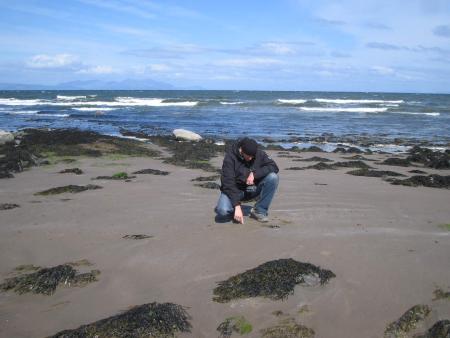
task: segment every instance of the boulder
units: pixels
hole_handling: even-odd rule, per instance
[[[3,130],[0,130],[0,145],[2,145],[8,142],[10,142],[14,141],[14,137],[13,133],[8,132]]]
[[[188,130],[182,129],[176,129],[172,132],[176,139],[190,141],[198,141],[202,139],[202,138],[200,135]]]

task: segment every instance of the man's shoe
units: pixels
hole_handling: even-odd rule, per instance
[[[250,217],[255,219],[256,220],[260,222],[265,223],[269,222],[269,220],[268,216],[260,213],[257,213],[253,207],[250,212]]]

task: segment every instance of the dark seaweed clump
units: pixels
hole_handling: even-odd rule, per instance
[[[0,210],[8,210],[20,207],[18,204],[10,203],[3,203],[1,204],[0,205]]]
[[[88,184],[87,186],[70,185],[52,188],[47,190],[36,193],[33,195],[52,195],[64,193],[77,193],[88,190],[94,190],[103,188],[101,186]]]
[[[219,338],[229,338],[235,332],[241,335],[247,334],[251,332],[253,328],[251,324],[242,316],[235,317],[229,317],[224,321],[217,327],[217,331],[220,333]]]
[[[409,152],[410,155],[407,157],[408,161],[422,163],[426,167],[437,169],[450,169],[450,150],[447,149],[445,152],[435,151],[426,148],[422,148],[418,146],[414,146]]]
[[[122,237],[125,239],[132,239],[137,240],[144,239],[153,238],[153,236],[142,234],[135,234],[131,235],[126,235]]]
[[[427,187],[438,188],[445,188],[450,189],[450,176],[432,175],[425,176],[417,175],[418,176],[413,176],[409,178],[401,180],[399,179],[394,179],[390,180],[391,184],[397,185],[401,185],[413,187],[423,186]]]
[[[73,173],[77,175],[79,175],[83,174],[83,171],[81,169],[77,168],[70,168],[62,170],[58,173]]]
[[[424,335],[418,336],[418,338],[449,338],[450,336],[450,320],[440,320],[435,323]]]
[[[314,338],[315,334],[314,330],[303,325],[296,323],[293,318],[289,318],[282,321],[277,325],[261,330],[262,338]]]
[[[0,178],[13,178],[14,176],[11,172],[21,172],[27,168],[41,164],[42,160],[37,156],[24,147],[17,146],[14,142],[9,142],[0,146]]]
[[[391,338],[404,337],[407,333],[416,328],[417,324],[422,321],[430,314],[431,310],[427,305],[415,305],[405,312],[398,320],[393,322],[388,325],[384,333],[384,338]]]
[[[409,159],[405,159],[393,157],[392,158],[388,158],[379,164],[385,165],[398,166],[406,167],[411,166],[411,163]]]
[[[160,175],[165,176],[170,174],[171,173],[167,171],[163,171],[156,169],[144,169],[137,171],[133,172],[133,174],[143,174]]]
[[[372,168],[365,163],[366,162],[360,161],[347,161],[345,162],[338,162],[331,164],[329,164],[322,162],[309,166],[305,167],[294,167],[286,168],[286,170],[303,170],[307,169],[326,170],[334,170],[343,167],[349,168],[353,167],[365,169]]]
[[[200,169],[212,172],[217,172],[217,169],[212,166],[209,162],[209,160],[225,150],[225,146],[217,145],[211,140],[202,140],[193,142],[189,141],[176,141],[173,137],[165,136],[149,136],[150,140],[154,143],[167,149],[172,153],[171,157],[165,159],[163,162],[193,169]]]
[[[347,174],[353,175],[356,176],[375,177],[394,176],[398,177],[402,176],[406,176],[403,174],[391,171],[383,171],[364,169],[359,169],[347,172]]]
[[[305,159],[296,159],[292,161],[300,161],[315,162],[313,161],[320,162],[332,162],[334,161],[327,158],[315,156]]]
[[[130,176],[125,172],[121,172],[114,174],[111,176],[99,176],[93,179],[102,180],[126,180],[131,179],[137,177],[135,176]]]
[[[25,134],[21,140],[20,146],[25,147],[33,153],[52,153],[58,156],[85,156],[96,157],[108,154],[118,154],[134,156],[147,156],[151,157],[158,156],[159,152],[145,147],[142,142],[135,140],[115,137],[101,134],[91,131],[85,131],[77,129],[57,129],[53,130],[39,129],[24,129]]]
[[[422,174],[427,174],[427,172],[420,170],[415,169],[417,170],[412,170],[408,171],[409,173]]]
[[[61,284],[67,284],[75,286],[82,286],[86,284],[97,280],[96,277],[100,272],[98,270],[94,270],[88,273],[78,274],[76,270],[69,264],[65,264],[49,268],[42,268],[33,273],[21,275],[6,279],[0,286],[1,291],[7,291],[12,290],[20,294],[31,292],[32,293],[49,295],[53,294],[57,286]]]
[[[372,168],[364,162],[359,160],[355,161],[351,161],[337,162],[333,164],[332,165],[332,166],[337,167],[343,167],[348,168],[346,167],[357,168],[365,169]]]
[[[220,189],[220,185],[214,182],[206,182],[202,183],[194,184],[196,186],[209,189]]]
[[[311,264],[299,262],[292,259],[279,259],[264,263],[255,268],[234,276],[225,281],[219,282],[217,287],[213,290],[214,296],[213,300],[217,302],[227,302],[234,299],[253,297],[261,296],[276,300],[285,298],[294,291],[295,285],[300,284],[310,285],[325,284],[331,278],[335,277],[334,273]]]
[[[192,181],[202,182],[211,181],[215,181],[220,178],[220,175],[213,175],[211,176],[203,176],[197,177],[193,179],[190,180]]]
[[[190,332],[191,326],[190,321],[190,316],[182,306],[171,303],[158,303],[157,302],[137,306],[123,313],[100,320],[80,327],[76,329],[62,331],[48,338],[79,338],[84,337],[88,338],[131,337],[141,338],[148,337],[164,338],[175,337],[176,332]]]

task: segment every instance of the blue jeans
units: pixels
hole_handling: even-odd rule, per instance
[[[267,215],[269,207],[271,203],[277,188],[279,180],[277,173],[270,173],[255,186],[248,186],[246,191],[241,191],[240,201],[244,201],[253,199],[259,196],[258,200],[255,205],[255,211],[260,214]],[[222,192],[219,198],[215,211],[218,217],[226,218],[234,215],[234,208],[228,196]]]

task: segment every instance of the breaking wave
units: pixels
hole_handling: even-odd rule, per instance
[[[299,107],[298,109],[303,111],[316,112],[345,112],[366,113],[374,113],[385,112],[389,109],[387,108],[366,108],[368,107],[363,108],[359,107],[360,108],[354,107],[356,108],[345,108],[335,107],[331,108],[327,107],[328,108],[313,107],[315,108],[309,107]]]

